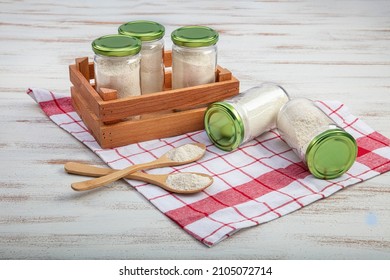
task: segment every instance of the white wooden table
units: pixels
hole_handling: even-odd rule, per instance
[[[141,19],[155,20],[165,25],[167,50],[171,48],[169,34],[181,25],[201,24],[210,26],[220,31],[219,52],[219,63],[233,72],[240,81],[242,91],[267,80],[283,85],[292,96],[338,100],[346,104],[351,111],[385,136],[390,137],[390,1],[231,1],[130,1],[0,1],[0,259],[352,259],[390,259],[390,174],[385,174],[365,182],[355,185],[293,213],[266,224],[242,231],[212,248],[208,248],[187,234],[123,181],[93,193],[76,193],[70,189],[71,182],[82,178],[64,174],[63,164],[69,160],[101,165],[101,160],[84,146],[49,120],[25,92],[28,87],[38,87],[68,93],[70,85],[67,68],[75,57],[92,56],[91,41],[98,36],[115,32],[119,25],[130,20]]]

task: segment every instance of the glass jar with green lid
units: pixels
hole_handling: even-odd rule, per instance
[[[156,22],[143,20],[138,20],[126,23],[120,26],[118,30],[119,34],[129,35],[137,38],[142,41],[141,54],[141,90],[142,94],[164,91],[164,64],[163,60],[164,50],[164,42],[163,37],[165,33],[165,29],[164,26]]]
[[[278,115],[277,122],[277,127],[281,136],[299,157],[307,166],[309,170],[315,177],[323,179],[332,179],[340,176],[349,170],[356,158],[357,154],[357,145],[355,139],[326,115],[313,101],[305,98],[296,98],[291,100],[283,106]]]
[[[204,118],[204,123],[207,135],[213,144],[219,148],[226,151],[230,151],[251,140],[276,126],[276,121],[277,115],[280,109],[289,99],[287,92],[281,87],[272,83],[263,83],[262,85],[251,88],[230,99],[219,102],[212,103],[206,110]]]
[[[99,37],[92,42],[92,48],[95,54],[94,59],[94,65],[96,89],[105,88],[113,89],[117,90],[118,98],[123,98],[131,96],[136,96],[141,94],[140,79],[140,55],[141,43],[139,39],[133,37],[122,35],[115,34]]]
[[[217,43],[219,35],[216,31],[211,28],[204,26],[186,26],[174,30],[171,34],[171,38],[173,42],[172,51],[172,88],[174,89],[188,87],[215,82],[215,74],[217,63]]]

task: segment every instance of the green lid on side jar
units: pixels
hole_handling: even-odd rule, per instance
[[[211,142],[217,147],[221,149],[226,151],[230,151],[236,149],[242,142],[244,138],[244,128],[242,118],[234,107],[228,103],[224,102],[215,102],[208,107],[205,113],[204,118],[205,129],[208,136]]]
[[[121,25],[118,29],[119,34],[121,34],[135,37],[143,41],[152,41],[160,39],[164,36],[165,32],[165,27],[160,24],[156,22],[143,20],[136,21],[132,21]]]
[[[137,38],[124,35],[116,34],[107,35],[100,37],[96,39],[92,42],[92,48],[95,54],[106,56],[115,57],[122,57],[127,56],[134,55],[138,54],[141,48],[141,41]]]
[[[211,28],[204,26],[185,26],[174,30],[171,34],[171,38],[174,44],[179,46],[188,47],[204,47],[214,45],[217,43],[219,36],[218,32]]]
[[[334,128],[326,131],[318,135],[310,142],[306,151],[306,162],[310,172],[317,178],[326,179],[331,179],[336,178],[348,171],[355,161],[357,154],[357,145],[355,139],[350,134],[343,130],[338,128]]]

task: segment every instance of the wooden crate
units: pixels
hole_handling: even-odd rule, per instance
[[[71,95],[74,108],[102,148],[111,148],[148,140],[173,136],[204,129],[203,119],[205,110],[208,104],[231,97],[239,93],[239,82],[230,71],[218,66],[216,73],[216,82],[208,84],[173,90],[171,88],[171,73],[170,69],[172,61],[171,52],[167,50],[164,54],[165,76],[164,91],[137,96],[117,99],[117,91],[110,89],[101,89],[98,93],[95,89],[94,80],[94,62],[89,62],[87,57],[77,58],[75,64],[69,65],[70,79],[72,83]],[[130,120],[131,116],[140,116]]]

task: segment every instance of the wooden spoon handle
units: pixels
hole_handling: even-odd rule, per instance
[[[141,164],[137,164],[126,168],[121,170],[115,170],[98,178],[96,178],[80,182],[72,183],[71,188],[77,191],[82,191],[94,189],[108,184],[125,177],[128,175],[140,170],[177,165],[183,164],[183,162],[173,162],[168,158],[163,156],[153,161]]]
[[[100,177],[80,182],[73,183],[71,186],[73,190],[80,191],[89,190],[94,189],[107,184],[111,183],[124,177],[129,174],[133,173],[140,170],[150,168],[155,166],[159,159],[158,160],[151,162],[143,164],[139,164],[131,166],[122,170],[116,170]]]
[[[98,177],[106,175],[111,173],[115,171],[114,169],[109,168],[105,168],[93,166],[88,164],[84,164],[75,162],[67,162],[64,167],[64,168],[67,173],[81,175],[85,176]]]
[[[155,160],[147,163],[141,164],[137,164],[129,167],[122,170],[116,170],[113,172],[103,176],[85,181],[81,182],[76,182],[71,185],[73,189],[78,191],[85,190],[89,190],[108,184],[125,177],[127,175],[143,169],[148,169],[160,167],[174,166],[181,165],[196,161],[204,155],[206,148],[205,144],[197,143],[188,145],[195,145],[201,148],[202,152],[193,157],[179,161],[180,160],[171,159],[170,155],[167,153]],[[180,150],[180,147],[176,148]]]
[[[168,191],[175,192],[173,193],[189,194],[201,191],[203,188],[199,189],[195,189],[189,190],[177,188],[177,189],[171,187],[165,182],[170,174],[149,174],[140,172],[136,172],[127,175],[126,178],[146,182],[158,186]],[[116,171],[115,169],[98,167],[86,164],[79,163],[73,162],[69,162],[65,164],[65,169],[67,173],[80,175],[87,176],[97,177],[106,175]],[[212,177],[209,185],[205,186],[205,188],[209,186],[212,182]],[[205,176],[205,174],[195,173],[201,175]]]
[[[80,163],[72,162],[67,162],[64,167],[66,172],[72,174],[95,177],[105,176],[118,170],[109,168],[103,168]],[[165,182],[169,174],[159,174],[161,175],[144,173],[138,172],[127,174],[126,178],[130,179],[137,180],[149,183],[165,188]]]
[[[139,172],[135,172],[127,175],[125,178],[144,182],[158,186],[168,191],[176,193],[185,194],[190,194],[200,192],[204,188],[198,189],[188,190],[179,188],[175,189],[167,185],[166,181],[170,174],[151,174]],[[67,173],[80,175],[87,176],[97,177],[106,175],[116,171],[115,169],[94,166],[86,164],[74,162],[69,162],[65,164],[65,169]],[[201,175],[203,174],[197,173]],[[207,185],[205,188],[209,186]]]
[[[98,177],[107,175],[116,171],[116,169],[106,168],[93,166],[91,165],[74,162],[67,162],[64,167],[67,173],[81,175],[85,176]],[[156,182],[161,182],[162,179],[166,180],[168,174],[162,174],[160,175],[143,173],[139,172],[128,174],[125,178],[142,181],[149,183],[156,184]]]
[[[107,175],[116,171],[118,170],[114,169],[108,168],[93,166],[88,164],[84,164],[75,162],[67,162],[64,167],[65,171],[70,174],[82,175],[83,176],[98,177]],[[124,178],[133,179],[138,176],[134,175],[139,173],[137,172],[129,174]]]

